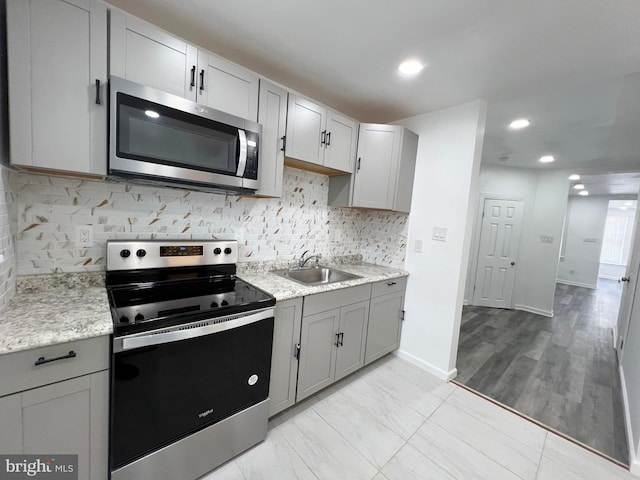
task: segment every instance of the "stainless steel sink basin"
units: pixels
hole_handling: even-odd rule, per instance
[[[334,283],[358,278],[362,278],[360,276],[344,272],[336,269],[325,267],[312,267],[295,270],[281,270],[273,271],[272,273],[305,285],[316,285]]]

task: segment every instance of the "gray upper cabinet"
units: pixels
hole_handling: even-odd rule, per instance
[[[298,370],[297,347],[300,341],[300,334],[303,298],[296,298],[289,300],[278,302],[275,309],[274,329],[269,393],[270,401],[270,408],[269,415],[272,416],[289,407],[295,403],[296,387]]]
[[[7,0],[7,43],[11,164],[36,171],[41,169],[101,176],[106,175],[106,159],[107,103],[106,92],[107,70],[107,10],[105,4],[91,0]]]
[[[222,111],[254,121],[257,121],[259,79],[256,75],[245,69],[171,35],[157,27],[121,11],[115,9],[110,12],[111,17],[110,38],[110,74],[189,99]]]
[[[353,171],[357,134],[357,124],[349,119],[309,100],[290,93],[288,107],[286,146],[286,156],[290,158],[329,169],[349,173]]]
[[[199,84],[198,89],[198,102],[239,117],[256,121],[258,116],[259,79],[257,75],[239,66],[207,52],[200,51],[198,57]]]
[[[78,478],[92,480],[106,480],[108,474],[107,455],[108,451],[109,347],[109,338],[105,336],[96,338],[13,353],[0,356],[0,376],[3,380],[0,402],[0,451],[4,453],[27,454],[78,454]],[[75,358],[67,356],[70,351],[75,353]],[[41,363],[40,358],[51,361]]]
[[[393,210],[403,212],[409,212],[411,203],[418,139],[418,135],[401,126],[376,124],[361,124],[359,134],[353,191],[352,206],[365,208]]]
[[[286,123],[288,92],[282,88],[262,79],[260,85],[258,121],[263,127],[261,139],[261,153],[259,167],[259,174],[260,186],[255,195],[274,197],[281,197],[282,189],[284,162],[284,146],[286,130]]]

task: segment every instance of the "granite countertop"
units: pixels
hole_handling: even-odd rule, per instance
[[[10,301],[6,310],[0,313],[0,355],[35,348],[111,334],[113,327],[103,274],[25,276],[18,281],[18,292]],[[409,275],[405,271],[365,263],[351,264],[326,265],[362,277],[356,279],[324,285],[307,286],[276,275],[268,271],[240,270],[238,277],[274,295],[278,301]]]
[[[237,274],[240,278],[272,294],[278,300],[283,300],[355,286],[399,277],[408,276],[408,272],[401,270],[365,263],[345,264],[334,265],[330,264],[322,265],[360,276],[360,278],[323,285],[304,285],[268,272],[255,272],[247,271]]]
[[[26,285],[18,286],[18,293],[10,301],[6,309],[0,315],[0,355],[24,350],[111,334],[113,326],[107,295],[105,288],[89,281],[80,286],[76,283],[70,285],[60,281],[58,277],[52,275],[54,285],[43,286],[47,279],[33,277],[37,288],[29,281]]]

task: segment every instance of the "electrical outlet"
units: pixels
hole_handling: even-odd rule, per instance
[[[440,241],[442,242],[446,242],[447,238],[447,228],[445,227],[433,227],[432,238],[432,240]]]
[[[75,241],[76,247],[89,247],[93,246],[93,227],[90,225],[78,225],[75,229]]]

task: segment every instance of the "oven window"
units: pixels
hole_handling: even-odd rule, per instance
[[[116,144],[118,156],[161,164],[194,168],[201,170],[225,174],[235,174],[237,169],[238,129],[214,121],[117,92],[118,98],[117,117],[117,135]]]

